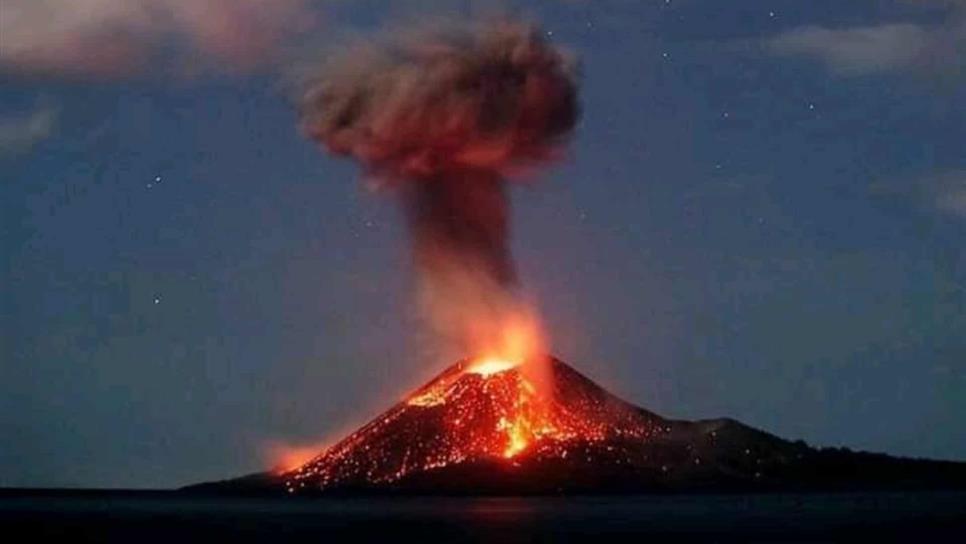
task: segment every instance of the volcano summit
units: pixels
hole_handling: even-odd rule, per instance
[[[824,490],[939,488],[966,489],[966,463],[904,459],[841,449],[816,449],[800,441],[788,441],[728,419],[685,421],[667,419],[615,397],[565,363],[551,357],[542,373],[531,375],[532,365],[516,365],[500,360],[466,360],[458,362],[381,415],[295,470],[274,474],[267,473],[189,487],[191,491],[226,493],[286,492],[292,494],[351,493],[526,494],[575,493],[626,493],[686,490]]]

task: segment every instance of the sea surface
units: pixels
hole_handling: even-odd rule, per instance
[[[719,542],[883,542],[966,542],[966,492],[687,495],[615,497],[461,498],[206,498],[163,492],[53,492],[0,490],[0,525],[5,535],[23,535],[27,538],[4,541],[133,542],[342,542],[429,543],[466,541],[504,543],[522,542],[631,541]]]

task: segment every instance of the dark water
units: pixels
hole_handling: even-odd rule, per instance
[[[4,535],[19,534],[70,541],[117,542],[267,541],[442,542],[467,541],[498,542],[550,542],[583,541],[605,538],[610,542],[650,537],[652,541],[807,541],[879,541],[966,542],[966,493],[916,493],[765,495],[703,495],[584,498],[385,498],[322,499],[202,498],[163,493],[33,494],[0,494],[0,523]]]

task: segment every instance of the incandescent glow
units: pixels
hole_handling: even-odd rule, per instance
[[[505,458],[510,459],[526,449],[532,436],[529,427],[529,421],[524,417],[518,417],[507,430],[507,445],[503,454]]]
[[[495,358],[487,358],[481,360],[470,367],[467,372],[484,376],[488,376],[509,370],[517,366],[518,362],[505,359]]]
[[[293,470],[303,465],[319,455],[325,449],[325,445],[321,444],[311,444],[299,446],[279,443],[273,443],[268,446],[267,452],[272,472],[279,474]]]
[[[364,488],[371,486],[389,485],[462,464],[504,462],[520,471],[539,459],[573,459],[601,453],[624,462],[646,463],[640,445],[662,429],[659,420],[611,396],[565,365],[547,356],[536,357],[545,361],[547,382],[538,383],[531,377],[532,361],[483,356],[457,363],[392,408],[311,461],[284,475],[289,492],[322,490],[344,486]]]
[[[537,312],[531,308],[518,303],[515,308],[496,318],[481,315],[476,321],[476,332],[472,346],[479,355],[466,371],[484,376],[505,371],[525,363],[532,363],[541,359],[540,354],[545,353],[546,343]]]

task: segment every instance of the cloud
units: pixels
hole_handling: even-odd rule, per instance
[[[305,0],[3,0],[0,22],[0,65],[3,69],[34,74],[86,76],[117,75],[150,70],[158,65],[152,62],[162,57],[170,60],[172,52],[178,61],[199,57],[204,61],[235,69],[250,68],[268,59],[277,51],[284,36],[309,20]]]
[[[859,75],[904,69],[914,65],[927,48],[929,37],[928,31],[921,26],[910,24],[887,25],[841,29],[831,29],[815,26],[797,28],[777,36],[770,41],[771,50],[781,55],[812,57],[821,60],[834,72],[849,75]]]
[[[939,210],[966,218],[966,171],[961,171],[951,175],[937,193],[935,199],[936,206]]]
[[[18,155],[30,151],[33,147],[53,134],[58,123],[60,112],[59,108],[51,105],[39,105],[32,112],[15,114],[0,118],[0,158]]]
[[[946,21],[935,24],[900,23],[841,28],[831,28],[820,26],[806,26],[793,29],[768,39],[765,47],[774,55],[810,58],[822,62],[833,73],[843,76],[855,76],[925,70],[946,73],[961,74],[966,63],[966,9],[962,9],[963,4],[951,3],[947,6],[955,6],[948,11]]]
[[[869,185],[869,195],[877,200],[911,202],[916,208],[953,215],[966,219],[966,169],[953,169],[930,173],[909,178],[878,181]]]

